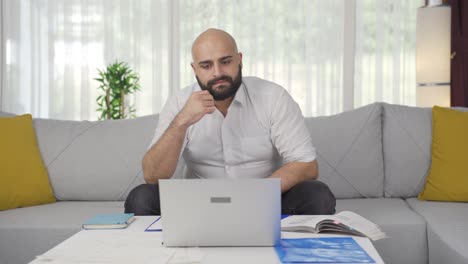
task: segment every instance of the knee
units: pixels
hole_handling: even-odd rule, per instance
[[[314,180],[307,180],[309,181],[304,181],[299,183],[293,187],[294,191],[298,192],[305,196],[317,197],[333,197],[334,199],[334,195],[326,184],[320,181]]]
[[[132,189],[134,190],[131,190],[127,197],[126,201],[137,203],[145,203],[145,201],[148,201],[153,200],[155,195],[158,195],[158,190],[157,186],[149,184],[142,184]]]
[[[307,201],[306,203],[311,210],[308,214],[334,214],[336,205],[336,199],[334,195],[328,186],[324,183],[320,181],[314,180],[312,181],[305,181],[298,184],[294,187],[295,191],[299,192]]]
[[[135,213],[136,215],[140,215],[153,214],[150,213],[159,201],[159,189],[157,185],[147,184],[141,184],[130,191],[126,199],[124,207],[125,207],[125,212],[130,213]]]

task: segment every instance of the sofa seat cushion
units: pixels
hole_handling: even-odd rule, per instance
[[[84,221],[97,214],[116,213],[122,213],[124,209],[123,202],[85,202],[67,201],[44,205],[0,211],[0,263],[4,264],[15,263],[26,263],[63,241],[81,229],[81,225]]]
[[[468,203],[441,202],[421,201],[414,198],[406,200],[412,209],[424,217],[427,223],[428,242],[429,250],[429,259],[430,263],[468,263],[468,252],[465,247],[468,243],[468,227],[466,224],[468,221]]]
[[[336,207],[337,212],[347,210],[355,212],[375,223],[381,227],[388,237],[384,239],[372,242],[383,259],[385,263],[427,263],[427,248],[426,225],[424,219],[419,215],[412,211],[408,205],[404,200],[395,198],[367,198],[365,199],[338,199]]]

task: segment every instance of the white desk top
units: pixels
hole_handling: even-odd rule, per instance
[[[136,263],[143,264],[172,263],[201,263],[206,264],[217,263],[242,263],[269,264],[280,263],[273,247],[220,247],[184,248],[166,248],[162,246],[162,237],[161,232],[143,232],[157,217],[153,216],[139,216],[127,229],[99,230],[82,230],[34,260],[29,264],[65,264],[69,263],[94,264],[120,263],[131,264]],[[368,238],[360,237],[353,237],[377,263],[384,263],[380,256]],[[318,235],[307,233],[282,232],[282,238],[319,237],[334,236],[338,235]]]

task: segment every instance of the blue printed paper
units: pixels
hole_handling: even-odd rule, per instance
[[[324,237],[322,238],[311,238],[289,239],[282,239],[279,245],[275,246],[275,249],[279,258],[282,263],[376,263],[357,242],[352,237]]]

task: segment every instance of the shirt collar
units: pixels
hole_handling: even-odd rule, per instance
[[[233,100],[238,102],[242,105],[245,105],[246,99],[246,88],[244,82],[242,82]]]

